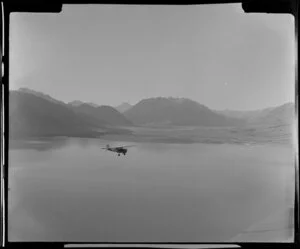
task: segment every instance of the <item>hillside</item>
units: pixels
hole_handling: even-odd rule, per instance
[[[9,100],[10,104],[9,109],[9,113],[10,137],[17,137],[40,136],[56,136],[60,135],[65,136],[84,136],[98,134],[94,131],[97,129],[103,128],[105,124],[100,124],[96,119],[89,118],[85,115],[79,115],[65,105],[58,102],[49,100],[41,96],[27,92],[21,91],[11,91]]]
[[[276,125],[291,125],[294,120],[295,112],[295,108],[294,104],[290,103],[288,103],[274,108],[272,108],[267,111],[262,115],[255,117],[249,119],[248,122],[252,124]]]
[[[85,103],[83,102],[78,100],[74,100],[74,101],[68,103],[69,106],[79,106]]]
[[[112,107],[108,106],[103,106],[95,107],[88,103],[83,103],[75,105],[70,105],[70,106],[75,112],[79,113],[84,114],[97,120],[108,125],[115,126],[121,126],[132,125],[132,124],[129,120],[116,110]]]
[[[292,103],[287,103],[280,106],[267,108],[259,110],[247,111],[234,111],[230,110],[216,111],[217,113],[225,115],[225,116],[239,118],[244,119],[248,125],[282,125],[291,124],[294,118],[295,109],[295,105]]]
[[[45,94],[41,92],[35,91],[31,89],[27,88],[23,87],[25,88],[19,88],[18,91],[24,93],[28,93],[34,95],[38,97],[40,97],[54,103],[65,105],[65,103],[56,99],[53,98],[49,95]]]
[[[85,103],[79,100],[75,100],[68,103],[69,106],[79,106],[83,104],[86,104],[93,107],[98,107],[100,106],[96,104],[91,102]]]
[[[189,99],[181,98],[164,98],[160,97],[156,98],[145,99],[141,101],[134,106],[123,114],[134,123],[137,124],[167,124],[185,126],[231,126],[240,125],[244,123],[240,120],[235,118],[228,117],[214,112],[207,107]]]
[[[65,107],[70,108],[77,113],[82,117],[88,120],[90,120],[94,123],[100,122],[100,126],[105,125],[116,126],[120,126],[131,125],[132,123],[128,120],[120,113],[112,107],[104,105],[105,106],[100,106],[92,102],[86,103],[79,100],[75,100],[67,104],[63,102],[53,98],[50,96],[41,92],[35,91],[28,88],[21,88],[17,91],[19,92],[31,94],[57,104],[63,105]]]

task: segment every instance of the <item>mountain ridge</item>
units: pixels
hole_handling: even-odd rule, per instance
[[[215,113],[206,106],[201,104],[197,102],[186,98],[161,97],[152,98],[144,99],[140,101],[135,105],[127,111],[124,112],[125,117],[137,124],[158,123],[162,123],[167,122],[176,125],[186,125],[215,126],[223,126],[240,125],[244,122],[238,119],[227,117],[223,115]]]
[[[105,132],[129,132],[124,129],[119,128],[122,117],[118,119],[118,115],[121,116],[119,112],[113,108],[108,106],[96,107],[86,104],[89,108],[101,110],[103,115],[105,115],[104,119],[98,117],[88,112],[78,111],[78,107],[74,107],[63,102],[55,99],[48,95],[29,89],[22,88],[18,90],[11,90],[9,93],[9,117],[10,137],[18,138],[22,137],[51,136],[73,136],[94,137]],[[110,120],[105,120],[105,118]]]
[[[278,106],[269,107],[257,110],[243,111],[228,110],[216,111],[217,112],[226,116],[233,117],[237,117],[242,118],[247,121],[248,124],[273,124],[271,123],[277,124],[290,123],[294,119],[295,109],[295,104],[291,102],[288,102]]]
[[[101,121],[105,121],[107,125],[116,125],[123,126],[132,125],[132,124],[128,119],[115,109],[111,106],[103,105],[96,107],[93,106],[88,103],[84,103],[76,106],[71,106],[71,107],[74,111],[79,113],[83,113]]]
[[[126,127],[143,125],[148,126],[156,125],[171,126],[204,126],[208,127],[249,126],[255,126],[259,125],[270,126],[286,124],[290,124],[295,116],[295,103],[286,103],[282,105],[253,111],[232,111],[228,110],[218,111],[213,110],[208,107],[188,98],[164,97],[156,97],[143,99],[122,114],[113,107],[106,105],[94,105],[90,102],[86,103],[78,100],[67,103],[54,99],[49,95],[26,88],[21,88],[18,90],[10,90],[10,108],[9,112],[12,135],[16,136],[24,134],[31,135],[67,135],[92,134],[97,137],[97,131],[116,131],[120,128],[121,133],[126,131]]]
[[[104,128],[104,126],[92,119],[88,119],[85,115],[79,115],[77,114],[65,105],[48,100],[42,97],[28,92],[16,91],[10,91],[9,104],[9,117],[10,137],[17,137],[40,136],[49,136],[68,135],[72,136],[80,135],[95,134],[96,129]]]

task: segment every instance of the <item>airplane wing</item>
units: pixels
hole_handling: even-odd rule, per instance
[[[110,150],[116,150],[124,148],[122,147],[110,147],[108,148],[103,148],[101,149]]]
[[[134,147],[136,145],[128,145],[124,146],[112,147],[108,147],[110,148],[108,149],[119,149],[131,147]],[[103,149],[107,150],[108,148],[100,148]]]
[[[135,147],[135,145],[126,145],[128,146],[123,146],[117,148],[122,148]]]

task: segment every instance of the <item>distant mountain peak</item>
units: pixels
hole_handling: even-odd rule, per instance
[[[96,108],[100,106],[96,104],[91,102],[86,103],[91,106]]]
[[[155,97],[143,99],[138,103],[154,103],[158,104],[159,103],[163,103],[169,105],[192,105],[197,106],[204,109],[209,109],[207,106],[203,105],[198,102],[188,98],[182,97],[175,97],[169,96],[171,97]]]
[[[131,105],[127,102],[123,102],[123,103],[115,107],[115,109],[119,111],[121,113],[122,113],[128,110],[133,106]]]
[[[27,92],[25,91],[35,92],[35,91],[26,87],[21,87],[17,90],[20,91]]]
[[[96,104],[91,102],[84,102],[79,100],[75,100],[68,103],[68,104],[75,107],[78,106],[84,105],[88,105],[95,108],[99,107],[100,106]]]
[[[128,125],[132,123],[130,121],[126,119],[126,117],[114,108],[108,105],[103,105],[99,106],[92,103],[85,103],[81,101],[73,101],[69,103],[69,105],[75,112],[83,114],[93,118],[93,119],[100,120],[103,124],[103,121],[110,125],[114,126],[123,125]]]
[[[274,107],[266,107],[268,108],[247,111],[243,111],[229,110],[228,109],[220,111],[214,111],[217,113],[227,116],[227,117],[240,118],[244,119],[248,124],[258,124],[262,125],[271,124],[282,124],[286,123],[287,124],[292,122],[295,109],[295,104],[291,102],[290,102]]]
[[[20,88],[16,91],[26,92],[24,93],[29,93],[37,95],[50,97],[50,96],[41,92],[33,90],[29,88],[25,87],[22,87]]]
[[[67,104],[74,106],[79,106],[85,103],[79,100],[75,100],[70,102]]]
[[[182,97],[175,97],[171,96],[167,98],[170,100],[182,102],[181,101],[189,100],[189,99]]]
[[[222,115],[217,114],[204,105],[201,104],[193,100],[187,98],[175,97],[157,97],[153,98],[144,99],[139,102],[130,109],[124,113],[125,117],[137,124],[168,124],[177,125],[200,126],[225,126],[240,125],[242,121],[232,118],[228,118]]]

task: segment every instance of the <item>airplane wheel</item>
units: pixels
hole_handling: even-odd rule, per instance
[[[120,154],[117,155],[120,156]]]

